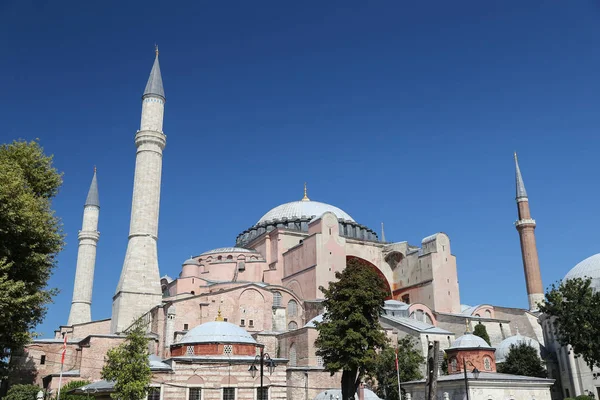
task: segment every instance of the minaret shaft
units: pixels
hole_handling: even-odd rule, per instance
[[[529,202],[521,174],[517,159],[515,153],[517,200],[519,220],[515,224],[519,234],[524,271],[528,296],[529,308],[532,311],[536,311],[540,302],[544,299],[543,287],[535,235],[536,222],[531,217]]]
[[[157,253],[157,247],[162,165],[162,153],[166,143],[166,136],[162,133],[165,101],[157,55],[143,98],[140,129],[135,136],[135,143],[137,147],[129,238],[123,267],[113,302],[111,332],[116,333],[123,332],[138,318],[160,303],[162,298]]]
[[[78,235],[79,243],[73,295],[71,308],[68,321],[68,325],[86,323],[91,321],[91,306],[97,244],[99,237],[99,232],[97,231],[99,216],[99,205],[97,188],[96,173],[94,175],[84,210],[82,227]]]

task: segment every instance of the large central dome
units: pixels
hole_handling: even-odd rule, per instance
[[[290,220],[303,217],[317,217],[328,211],[333,213],[340,219],[354,222],[354,219],[348,214],[342,210],[332,205],[315,201],[305,200],[301,200],[282,204],[272,209],[262,216],[256,224],[256,225],[270,221],[282,220],[286,218]]]

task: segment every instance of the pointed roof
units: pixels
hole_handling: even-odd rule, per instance
[[[156,55],[154,63],[144,92],[143,96],[150,95],[155,95],[160,96],[165,100],[165,95],[163,86],[161,73],[160,71],[158,45],[155,51]]]
[[[96,168],[94,168],[94,173],[92,181],[89,190],[88,194],[86,199],[85,206],[90,206],[88,205],[100,207],[99,200],[98,188],[96,172]]]
[[[527,194],[521,173],[518,162],[517,154],[515,151],[514,155],[516,171],[516,199],[525,199],[528,197]]]

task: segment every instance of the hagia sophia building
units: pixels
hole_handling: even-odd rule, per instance
[[[389,242],[338,207],[310,199],[305,189],[303,198],[272,208],[235,238],[235,247],[223,247],[203,252],[184,261],[178,278],[160,276],[157,253],[161,174],[166,138],[162,126],[166,98],[157,54],[142,99],[141,125],[135,136],[136,159],[128,244],[118,286],[114,294],[111,319],[91,320],[91,306],[100,206],[97,180],[95,171],[84,207],[82,228],[78,235],[79,243],[73,297],[68,321],[49,339],[35,339],[20,356],[14,355],[11,361],[18,372],[9,378],[13,382],[34,382],[52,391],[58,387],[63,338],[67,336],[62,385],[71,380],[90,380],[96,397],[109,394],[112,387],[99,376],[108,350],[124,342],[127,329],[139,318],[146,323],[151,346],[152,389],[147,399],[207,400],[212,399],[333,399],[341,377],[324,371],[322,359],[315,354],[316,324],[323,316],[321,285],[326,287],[351,259],[357,259],[385,279],[389,295],[379,322],[392,340],[412,335],[426,356],[429,342],[438,341],[449,358],[449,374],[462,372],[460,353],[471,352],[483,377],[502,387],[497,393],[526,385],[528,390],[541,390],[535,399],[560,399],[598,390],[595,375],[568,347],[558,345],[550,322],[536,310],[544,295],[535,238],[536,223],[530,212],[528,197],[515,154],[517,219],[515,223],[520,239],[529,309],[511,308],[488,304],[469,306],[461,304],[456,261],[448,234],[438,232],[422,239],[421,243]],[[504,361],[511,344],[525,341],[537,349],[546,362],[550,379],[497,378],[496,364]],[[258,353],[268,353],[278,367],[263,376],[266,395],[258,392],[260,378],[249,373]],[[600,254],[576,267],[568,274],[594,277],[596,287],[600,290]],[[471,330],[480,323],[486,326],[492,346],[473,340]],[[362,398],[378,398],[367,388]],[[514,399],[527,398],[516,393]]]

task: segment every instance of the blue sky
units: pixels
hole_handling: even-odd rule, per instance
[[[462,302],[527,307],[518,235],[513,225],[515,218],[513,150],[518,152],[537,228],[538,247],[545,286],[561,278],[574,264],[600,250],[597,235],[598,173],[600,70],[600,6],[591,1],[564,2],[530,1],[483,2],[479,1],[175,2],[65,2],[4,0],[0,4],[2,141],[38,138],[64,175],[64,185],[54,204],[68,239],[51,284],[61,290],[39,330],[47,336],[68,318],[82,210],[93,168],[97,164],[101,203],[100,237],[93,300],[93,318],[108,318],[127,243],[135,154],[133,137],[139,125],[141,97],[154,57],[153,45],[158,42],[167,101],[164,131],[168,136],[164,157],[159,243],[161,274],[177,275],[183,259],[213,248],[232,245],[237,234],[255,223],[272,206],[302,198],[302,182],[307,181],[310,198],[340,206],[357,221],[377,230],[383,220],[387,239],[418,244],[422,238],[439,230],[448,233],[457,260]]]

